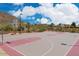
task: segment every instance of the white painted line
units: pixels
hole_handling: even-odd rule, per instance
[[[41,55],[44,56],[53,50],[54,44],[51,41],[49,43],[50,44],[50,48],[46,52]],[[54,33],[54,36],[51,37],[55,37],[58,36],[60,34],[60,32],[56,32],[56,33]],[[61,33],[62,34],[62,33]],[[49,39],[48,39],[49,40]]]
[[[46,52],[41,55],[44,56],[49,53],[49,52],[53,50],[53,45],[51,45],[51,46]]]
[[[50,45],[50,47],[46,52],[41,55],[41,56],[45,56],[47,54],[51,51],[52,51],[53,47],[53,43],[50,41],[48,40],[50,39],[46,39],[47,41]]]
[[[73,42],[73,46],[72,45],[64,55],[65,57],[73,47],[75,44],[78,40],[79,38],[76,38],[77,40]]]
[[[16,51],[24,56],[25,56],[23,53],[15,49],[7,44],[6,43],[7,46]]]

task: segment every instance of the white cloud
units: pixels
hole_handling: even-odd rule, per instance
[[[59,22],[67,24],[71,24],[73,22],[77,22],[77,21],[79,17],[78,18],[79,14],[79,10],[78,7],[77,7],[73,4],[57,4],[55,8],[57,10],[61,11],[64,15],[65,16],[61,17]],[[59,17],[58,16],[58,18],[59,18]],[[56,18],[56,20],[57,20],[57,19]]]
[[[78,21],[79,23],[78,18],[79,20],[79,11],[78,7],[77,7],[73,4],[69,3],[71,4],[58,4],[54,7],[53,8],[53,4],[43,3],[45,4],[39,4],[42,6],[40,6],[36,8],[35,8],[31,6],[25,6],[22,11],[22,15],[23,13],[22,18],[26,18],[27,16],[31,16],[37,14],[35,13],[39,13],[45,16],[50,18],[51,20],[52,21],[49,23],[54,22],[56,24],[60,23],[71,24],[73,22],[77,22]],[[41,20],[40,18],[41,24],[43,20],[43,23],[47,23],[49,19],[43,18]],[[13,15],[18,16],[19,16],[20,12],[20,10],[19,10],[14,13],[13,14]],[[37,21],[39,21],[38,19]]]
[[[14,16],[19,17],[21,13],[20,9],[14,13],[13,14]]]
[[[7,13],[13,14],[17,11],[14,10],[12,10]]]
[[[45,7],[49,8],[53,7],[53,3],[40,3],[40,5]]]
[[[60,20],[61,20],[61,19],[64,15],[64,13],[58,10],[52,6],[50,7],[51,6],[47,7],[43,5],[43,6],[38,7],[38,13],[39,13],[45,16],[50,18],[51,20],[51,22],[55,22],[55,23]],[[51,5],[52,5],[52,4],[51,3]]]
[[[35,17],[32,17],[33,20],[35,20]]]
[[[13,5],[18,5],[16,6],[20,5],[23,5],[23,3],[13,3]]]
[[[52,23],[48,21],[50,20],[46,18],[41,18],[40,20],[39,18],[35,21],[41,24],[50,24]]]
[[[61,11],[66,14],[68,15],[72,15],[77,13],[78,12],[78,8],[73,4],[67,3],[65,4],[57,4],[55,8],[59,10],[60,11]]]
[[[14,14],[13,15],[17,17],[21,15],[19,14],[22,13],[22,18],[26,18],[27,16],[31,16],[35,14],[36,14],[36,12],[35,8],[34,8],[30,6],[31,7],[25,6],[22,11],[20,9],[16,11],[9,11],[10,14],[10,12]]]
[[[29,7],[30,6],[26,6],[23,8],[22,15],[23,13],[23,18],[26,18],[27,16],[31,16],[35,14],[36,14],[36,9],[31,6]]]
[[[36,19],[36,21],[40,23],[40,19],[38,19],[40,18]]]
[[[41,20],[41,24],[47,24],[48,23],[48,19],[44,18],[39,19]]]

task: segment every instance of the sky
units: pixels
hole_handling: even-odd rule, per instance
[[[31,24],[52,24],[50,23],[59,24],[59,23],[66,24],[71,24],[72,22],[76,22],[74,23],[79,24],[79,3],[63,3],[65,4],[61,3],[0,3],[0,12],[5,12],[10,14],[18,18],[20,18],[20,15],[22,12],[21,19],[23,22],[29,22]]]

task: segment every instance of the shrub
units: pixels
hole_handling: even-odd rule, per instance
[[[46,30],[46,28],[44,27],[40,27],[39,30],[39,32],[42,32]]]

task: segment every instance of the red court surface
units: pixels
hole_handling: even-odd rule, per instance
[[[0,43],[0,48],[7,54],[10,56],[78,56],[79,54],[79,50],[78,52],[79,48],[79,39],[78,41],[79,37],[78,38],[79,34],[78,33],[74,33],[62,32],[44,32],[38,33],[40,32],[36,33],[27,33],[29,34],[26,33],[19,35],[12,36],[8,35],[6,36],[7,40],[7,43],[6,40],[2,46]],[[61,45],[61,43],[64,43],[68,45]],[[73,43],[76,42],[75,44]]]
[[[13,41],[12,40],[9,44],[5,43],[5,44],[0,46],[0,48],[2,48],[8,55],[13,56],[23,56],[25,55],[13,48],[13,46],[15,46],[25,44],[30,43],[36,40],[39,40],[41,38],[35,37],[31,38],[22,39]]]
[[[31,43],[31,42],[41,39],[38,37],[33,37],[31,38],[21,39],[13,41],[11,41],[9,45],[12,47],[13,46],[21,45],[24,44]]]
[[[11,47],[9,47],[8,45],[4,45],[0,47],[10,56],[23,56],[23,54],[17,51]]]
[[[67,56],[79,56],[79,39],[75,44],[71,45],[72,47],[68,53]]]

